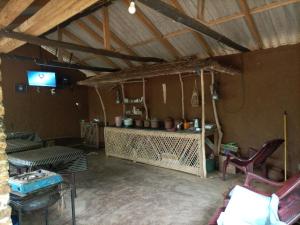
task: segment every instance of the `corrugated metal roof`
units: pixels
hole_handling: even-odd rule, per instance
[[[282,45],[300,43],[300,1],[290,4],[284,4],[287,0],[247,0],[250,11],[263,42],[264,48],[276,47]],[[176,59],[162,43],[143,23],[136,15],[130,15],[127,10],[128,6],[123,0],[114,1],[109,7],[109,23],[111,31],[124,42],[128,46],[140,56],[147,56],[163,58],[170,61]],[[212,20],[215,23],[224,17],[226,22],[210,25],[211,28],[224,35],[236,42],[252,50],[257,49],[258,45],[250,32],[244,17],[241,13],[238,3],[234,0],[205,0],[204,19],[209,25]],[[168,41],[171,45],[177,49],[181,56],[187,56],[196,55],[201,58],[207,58],[208,54],[193,35],[191,31],[183,25],[175,22],[137,1],[138,8],[155,26],[160,32],[163,38]],[[73,22],[65,28],[84,41],[89,45],[96,48],[103,48],[103,43],[90,35]],[[237,53],[238,52],[208,37],[204,36],[211,49],[215,56]],[[184,11],[188,15],[196,18],[197,14],[197,0],[178,0]],[[101,61],[100,57],[92,58],[90,54],[76,52],[75,54],[78,58],[83,59],[87,58],[87,63],[94,66],[110,66],[105,62]],[[100,28],[91,23],[87,18],[80,19],[89,27],[102,37],[103,35]],[[122,59],[109,59],[122,68],[129,67]],[[111,40],[112,45],[117,51],[128,54],[126,51],[113,40]],[[98,10],[92,14],[98,19],[103,22],[102,13]],[[57,34],[52,34],[47,37],[57,39]],[[132,62],[134,66],[141,64],[137,62]],[[64,41],[72,41],[64,37]],[[163,0],[170,4],[170,0]],[[236,18],[229,18],[234,14]],[[267,7],[273,8],[267,11]],[[277,4],[283,4],[283,7]]]

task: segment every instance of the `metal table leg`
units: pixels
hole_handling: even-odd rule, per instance
[[[75,199],[74,201],[75,197],[75,193],[74,186],[71,186],[71,201],[72,217],[72,225],[76,225],[75,209]]]
[[[76,186],[75,173],[72,173],[71,175],[72,179],[72,184],[74,189],[75,199],[77,196]]]
[[[48,225],[48,207],[46,207],[45,210],[45,224]]]
[[[18,219],[19,225],[22,225],[22,210],[20,207],[18,210]]]

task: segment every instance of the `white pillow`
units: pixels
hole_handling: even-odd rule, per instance
[[[270,218],[270,206],[271,198],[254,192],[247,189],[243,187],[237,185],[230,193],[231,198],[224,212],[220,216],[218,220],[218,225],[271,225]],[[276,206],[276,200],[271,208],[276,210],[276,212],[272,212],[277,214],[278,202]],[[272,225],[283,224],[281,223],[273,223],[279,221],[275,219],[272,223]]]

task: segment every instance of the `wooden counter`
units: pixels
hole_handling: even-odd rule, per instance
[[[201,177],[206,177],[206,163],[205,154],[201,149],[201,133],[183,132],[170,132],[159,130],[150,130],[126,128],[106,127],[104,129],[105,147],[106,155],[148,164],[161,167],[177,170],[197,175]],[[210,131],[206,131],[206,136],[214,135],[214,130]]]

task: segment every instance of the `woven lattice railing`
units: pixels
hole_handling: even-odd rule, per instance
[[[205,155],[201,149],[201,143],[200,134],[159,131],[147,130],[141,130],[120,128],[106,127],[105,130],[105,145],[106,155],[135,161],[162,167],[181,171],[197,175],[202,177],[206,177],[205,164]]]

